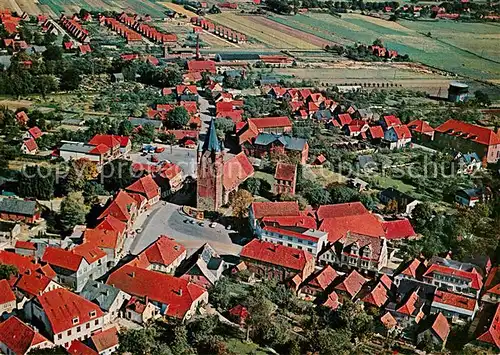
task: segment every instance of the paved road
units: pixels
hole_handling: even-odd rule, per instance
[[[130,245],[126,245],[132,254],[136,255],[153,242],[161,235],[167,235],[174,238],[185,246],[189,250],[193,250],[198,248],[208,242],[220,255],[238,255],[242,247],[232,242],[230,235],[234,237],[237,233],[225,229],[225,227],[219,224],[214,228],[210,228],[208,221],[203,228],[197,224],[184,223],[184,221],[191,218],[186,216],[179,211],[180,206],[165,202],[160,202],[151,209],[139,217],[134,226],[134,229],[142,228],[142,231],[134,237]]]

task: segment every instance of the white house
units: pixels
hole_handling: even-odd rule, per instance
[[[411,142],[412,135],[408,127],[404,125],[394,126],[388,128],[384,133],[384,139],[390,149],[400,149],[408,146]]]
[[[302,250],[305,250],[316,256],[318,255],[327,243],[328,239],[328,234],[327,232],[300,227],[276,227],[267,225],[262,228],[262,232],[259,239],[277,244],[295,248]]]
[[[130,299],[130,295],[112,286],[93,280],[89,280],[80,293],[80,296],[98,305],[105,314],[104,318],[106,324],[112,322],[121,315],[121,310],[124,304]]]

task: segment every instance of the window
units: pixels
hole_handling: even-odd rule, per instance
[[[71,330],[68,330],[67,333],[68,336],[71,336],[72,333]]]
[[[90,323],[87,323],[86,325],[86,329],[89,329],[90,327]]]
[[[81,331],[81,327],[79,325],[77,328],[77,332],[80,332]]]
[[[97,318],[95,321],[95,325],[98,325],[99,324],[99,320]]]
[[[74,317],[72,321],[73,323],[74,324],[78,324],[79,320],[78,316],[77,318],[76,316],[75,319]]]
[[[58,334],[58,338],[59,340],[62,339],[62,334]]]
[[[95,317],[96,315],[96,311],[94,310],[90,312],[90,317]]]

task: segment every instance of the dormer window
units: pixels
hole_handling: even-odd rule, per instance
[[[95,311],[91,311],[89,314],[91,318],[95,317],[96,315],[96,311],[94,310]]]
[[[74,324],[78,324],[79,323],[79,319],[80,318],[76,317],[75,318],[74,317],[72,321],[73,323]]]

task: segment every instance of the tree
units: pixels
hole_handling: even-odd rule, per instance
[[[133,126],[131,122],[128,120],[122,120],[119,125],[118,132],[121,135],[125,136],[129,136],[131,135],[133,130]]]
[[[116,159],[112,161],[105,164],[101,173],[101,183],[103,184],[107,191],[116,191],[124,188],[128,186],[132,183],[133,178],[132,173],[132,165],[131,161],[123,159]]]
[[[215,120],[215,126],[219,137],[224,137],[226,134],[234,131],[235,124],[234,123],[231,119],[225,118],[219,118]]]
[[[261,294],[249,296],[246,300],[246,306],[249,314],[246,320],[247,328],[247,341],[249,340],[249,336],[252,329],[258,331],[258,328],[267,322],[268,322],[271,316],[275,309],[274,304],[268,299]]]
[[[390,200],[385,207],[385,212],[390,214],[391,213],[398,213],[399,209],[398,202],[397,200]]]
[[[80,85],[82,80],[80,71],[78,69],[70,67],[64,71],[63,72],[61,76],[60,86],[62,90],[66,90],[69,91],[78,89]]]
[[[169,112],[167,119],[167,124],[169,128],[176,129],[182,128],[186,126],[190,119],[188,111],[182,106],[178,106],[173,109],[173,110]]]
[[[61,346],[54,346],[56,347],[48,348],[36,348],[29,351],[28,355],[60,355],[65,354],[68,352]]]
[[[19,175],[18,194],[22,197],[28,197],[43,200],[49,200],[54,196],[55,184],[55,178],[53,170],[42,166],[27,166]]]
[[[155,354],[157,343],[156,339],[157,333],[156,328],[152,327],[147,327],[143,329],[129,329],[122,331],[118,332],[119,342],[119,349],[118,349],[120,353],[129,353],[132,355],[151,355]]]
[[[66,175],[65,186],[66,192],[77,191],[81,191],[86,181],[91,180],[97,178],[98,174],[97,168],[95,163],[89,160],[85,159],[79,159],[71,161],[67,176]]]
[[[343,329],[338,330],[334,330],[330,328],[325,328],[313,333],[309,336],[310,340],[309,344],[313,351],[323,355],[347,355],[352,353],[352,346],[350,341],[351,335],[349,330]]]
[[[242,185],[242,187],[253,195],[259,195],[261,187],[261,179],[252,177],[249,177]]]
[[[53,43],[57,40],[57,35],[51,32],[47,32],[44,36],[44,43],[47,47],[47,45],[51,45]]]
[[[233,216],[241,219],[248,215],[248,208],[253,201],[253,197],[251,193],[243,189],[239,189],[236,193],[232,200],[231,205],[233,212]]]
[[[491,106],[492,103],[490,98],[488,94],[480,90],[478,90],[474,92],[475,100],[479,105],[484,106]]]
[[[376,46],[383,47],[384,45],[381,39],[379,38],[375,39],[373,42],[373,46]]]
[[[429,203],[425,202],[416,205],[412,212],[411,216],[412,216],[411,220],[416,232],[421,233],[426,227],[432,218],[433,216],[433,212],[431,207]]]
[[[14,265],[0,264],[0,280],[4,280],[5,279],[7,280],[14,276],[18,274],[18,270],[17,269]]]
[[[85,201],[82,192],[78,191],[79,192],[71,192],[65,197],[61,203],[60,218],[61,227],[64,232],[69,232],[77,225],[85,224],[86,215],[89,211],[89,207],[85,203]]]
[[[42,55],[45,61],[61,61],[63,57],[63,51],[61,47],[60,46],[52,45],[48,45],[47,47],[46,45],[46,49],[42,54]]]
[[[301,210],[305,210],[307,207],[308,202],[303,196],[299,195],[293,195],[286,193],[280,194],[278,200],[280,201],[297,201],[299,206],[300,211]]]
[[[58,88],[58,84],[55,77],[52,75],[41,75],[37,77],[36,78],[35,83],[35,87],[36,91],[40,93],[44,99],[46,96],[46,94],[56,91]]]
[[[218,309],[222,311],[227,310],[230,305],[232,298],[231,293],[231,289],[232,283],[230,279],[226,278],[223,278],[217,282],[209,291],[209,302],[213,305]]]

